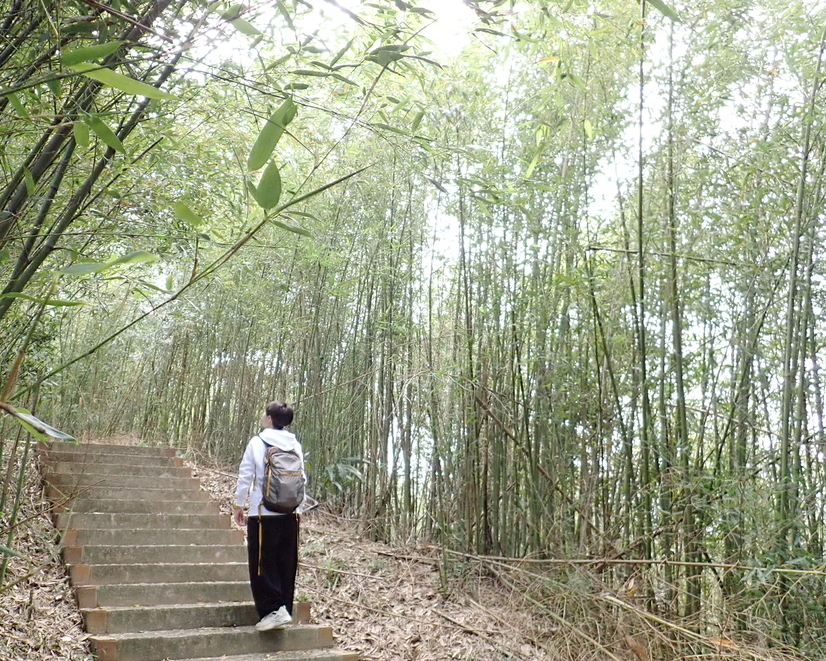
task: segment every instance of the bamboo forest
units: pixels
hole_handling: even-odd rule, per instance
[[[0,455],[19,451],[47,437],[93,439],[124,434],[235,468],[268,400],[292,402],[314,497],[373,540],[438,548],[444,588],[474,558],[494,559],[489,572],[520,559],[525,573],[501,586],[528,595],[535,617],[574,627],[576,644],[548,659],[647,659],[650,652],[613,645],[632,632],[648,632],[651,659],[813,659],[826,657],[826,354],[826,3],[816,0],[249,0],[0,0]],[[14,537],[15,482],[6,475],[0,504],[3,553],[26,551]]]

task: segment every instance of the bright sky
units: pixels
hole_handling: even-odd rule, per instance
[[[472,10],[460,0],[424,0],[416,4],[433,12],[436,16],[436,20],[421,33],[434,44],[434,55],[437,61],[445,62],[456,58],[469,40],[470,27],[475,23],[476,18]],[[364,0],[337,0],[338,4],[357,14]],[[342,16],[347,21],[352,20],[342,12]]]

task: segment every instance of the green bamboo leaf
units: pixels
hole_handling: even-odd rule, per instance
[[[90,134],[88,125],[81,121],[74,121],[73,130],[74,139],[77,145],[84,148],[89,146],[90,142]]]
[[[32,175],[28,168],[24,167],[24,178],[28,196],[31,197],[35,194],[36,189],[36,185]]]
[[[101,68],[93,64],[85,63],[80,63],[69,67],[73,70],[108,86],[125,92],[129,94],[138,95],[154,99],[176,99],[173,95],[147,84],[125,76],[107,68]]]
[[[299,90],[299,91],[308,89],[310,87],[309,84],[305,83],[294,82],[288,84],[284,86],[284,91],[291,90]]]
[[[349,85],[358,87],[358,83],[340,74],[336,73],[332,73],[331,76]]]
[[[85,303],[81,301],[71,301],[56,299],[40,299],[23,293],[11,292],[10,293],[0,294],[0,299],[25,299],[40,305],[53,306],[78,306],[85,305]]]
[[[416,114],[411,125],[411,131],[414,132],[417,130],[424,116],[425,112],[424,110],[419,110]]]
[[[2,410],[18,420],[25,428],[39,438],[43,439],[45,435],[64,440],[75,440],[74,437],[51,426],[41,420],[35,416],[29,411],[23,408],[16,408],[6,402],[2,402]]]
[[[158,261],[158,257],[144,251],[135,251],[119,257],[113,257],[105,262],[82,262],[71,265],[57,271],[59,274],[73,276],[84,275],[103,272],[117,265],[151,262]]]
[[[239,17],[241,12],[243,8],[243,4],[234,4],[220,14],[226,21],[231,21]]]
[[[272,115],[261,130],[253,146],[249,156],[247,165],[249,171],[257,170],[264,166],[272,154],[275,147],[283,134],[284,129],[296,115],[297,107],[289,97],[281,105]]]
[[[180,219],[189,224],[193,227],[197,227],[203,223],[203,219],[194,212],[183,202],[179,200],[175,202],[174,209],[175,215]]]
[[[290,72],[294,75],[306,76],[313,77],[328,77],[331,73],[324,71],[320,71],[309,69],[295,69]]]
[[[400,60],[404,57],[401,53],[387,50],[383,50],[369,54],[365,59],[376,63],[382,66],[387,66],[391,63]]]
[[[236,30],[247,36],[256,37],[261,36],[262,32],[246,20],[241,18],[238,18],[231,21]]]
[[[268,71],[284,63],[293,57],[294,53],[290,52],[273,61],[273,62],[266,66],[264,70]]]
[[[680,22],[679,15],[670,7],[660,0],[647,0],[649,4],[654,7],[664,15],[672,20],[676,22]]]
[[[123,41],[114,41],[87,47],[74,49],[62,52],[60,56],[61,63],[65,66],[70,66],[81,63],[104,58],[117,50],[123,45]]]
[[[586,134],[589,139],[593,139],[594,135],[592,124],[588,119],[585,119],[583,123],[583,127]]]
[[[332,67],[336,65],[350,48],[354,40],[355,39],[351,39],[334,57],[329,66]]]
[[[260,180],[257,186],[253,188],[253,195],[259,206],[266,210],[272,209],[277,205],[281,195],[282,185],[279,169],[275,163],[271,162],[264,171]]]
[[[277,8],[284,18],[286,22],[289,29],[294,30],[294,26],[291,15],[287,9],[283,0],[279,0],[277,3]]]
[[[285,221],[275,219],[272,221],[274,225],[291,232],[304,236],[311,237],[313,236],[310,231],[292,223]]]
[[[107,260],[107,268],[111,266],[125,264],[131,264],[153,262],[158,261],[160,257],[144,251],[133,251],[125,255]]]
[[[374,126],[402,135],[408,135],[408,133],[400,129],[384,123],[375,123]]]
[[[105,262],[82,262],[80,263],[76,263],[58,270],[57,273],[62,275],[75,276],[99,272],[109,268]]]
[[[107,145],[119,153],[126,154],[125,149],[122,143],[115,133],[99,117],[90,116],[86,118],[85,122],[91,130],[96,135]]]
[[[10,93],[6,95],[10,103],[17,113],[19,115],[23,118],[28,118],[29,114],[22,103],[18,94],[14,93]]]

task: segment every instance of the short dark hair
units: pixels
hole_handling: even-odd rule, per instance
[[[271,401],[266,408],[266,413],[270,418],[274,428],[279,429],[287,426],[292,422],[294,414],[292,407],[285,403],[280,401]]]

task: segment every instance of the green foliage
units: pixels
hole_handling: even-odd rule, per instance
[[[814,659],[826,653],[809,632],[822,630],[821,579],[824,534],[822,430],[823,253],[822,12],[796,4],[647,3],[622,3],[475,3],[468,19],[473,36],[459,58],[439,70],[440,44],[427,45],[426,13],[408,3],[364,3],[354,15],[296,3],[212,8],[206,23],[250,58],[188,62],[167,80],[141,58],[155,43],[106,52],[123,39],[116,29],[76,37],[49,62],[52,87],[36,73],[20,81],[3,69],[0,133],[7,194],[30,200],[0,241],[0,272],[9,282],[0,319],[15,356],[42,308],[20,376],[26,387],[108,339],[94,354],[43,381],[40,406],[79,436],[129,432],[233,461],[266,402],[275,395],[297,403],[296,431],[314,455],[315,497],[364,523],[375,538],[429,540],[473,554],[604,561],[598,576],[535,584],[543,599],[561,587],[577,596],[578,614],[601,595],[641,594],[633,604],[691,629],[778,639]],[[30,156],[55,108],[85,93],[95,102],[66,110],[59,124],[75,145],[42,172]],[[175,91],[175,99],[143,100],[138,92],[73,73],[54,85],[55,77],[92,61],[131,80]],[[696,654],[690,643],[675,641],[666,658]],[[141,121],[127,132],[132,110],[145,103]],[[31,277],[20,285],[11,275],[34,266]],[[42,248],[49,258],[33,265],[26,260]],[[40,53],[27,44],[28,63]]]
[[[250,152],[247,163],[248,171],[258,170],[266,164],[273,152],[285,129],[297,114],[297,106],[288,97],[269,118],[260,132]]]

